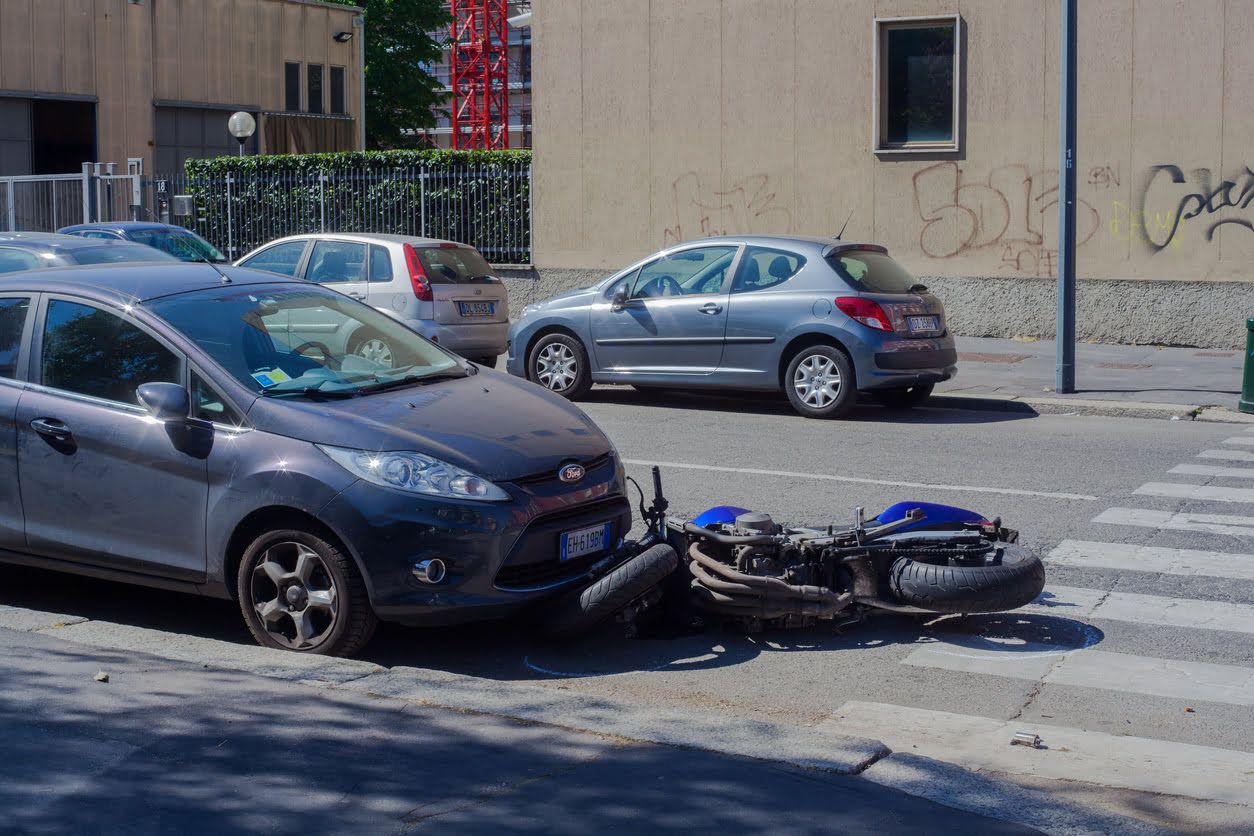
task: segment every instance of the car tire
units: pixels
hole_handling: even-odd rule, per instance
[[[841,417],[853,407],[857,399],[856,383],[852,367],[844,352],[830,345],[819,344],[802,348],[788,364],[783,381],[785,392],[794,410],[805,417],[827,419]]]
[[[1044,588],[1045,572],[1041,559],[1027,548],[1015,544],[995,543],[995,562],[985,566],[960,566],[938,565],[916,561],[908,557],[898,558],[890,567],[889,584],[892,594],[903,603],[938,613],[979,613],[1000,612],[1015,609],[1034,600]]]
[[[554,602],[544,626],[544,633],[547,638],[557,641],[568,641],[584,635],[658,585],[677,568],[679,560],[675,549],[663,542],[626,561],[587,588],[576,593],[570,593]]]
[[[563,333],[552,333],[541,338],[532,348],[527,358],[527,379],[571,400],[579,399],[590,389],[592,384],[587,353],[579,339]]]
[[[374,331],[367,331],[354,335],[349,346],[349,353],[380,364],[388,368],[395,368],[395,353],[390,343],[380,334]]]
[[[241,560],[236,580],[238,600],[245,622],[256,641],[262,646],[310,654],[350,657],[371,639],[378,622],[370,604],[365,583],[352,559],[343,553],[340,547],[310,531],[298,529],[279,529],[266,532],[252,542]]]
[[[909,387],[874,390],[871,394],[875,400],[886,407],[907,409],[915,407],[931,396],[934,388],[933,382]]]

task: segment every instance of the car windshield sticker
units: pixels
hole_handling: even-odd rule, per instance
[[[276,368],[274,369],[266,370],[253,373],[250,375],[264,388],[268,388],[284,382],[290,380],[290,376],[281,369]]]

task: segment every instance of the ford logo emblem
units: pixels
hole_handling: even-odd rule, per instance
[[[558,476],[560,480],[566,483],[574,483],[580,481],[584,477],[586,472],[583,466],[576,464],[570,464],[562,467],[558,472]]]

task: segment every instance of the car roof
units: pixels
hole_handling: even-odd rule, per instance
[[[258,246],[256,249],[285,241],[330,239],[349,240],[383,243],[403,243],[420,244],[424,246],[433,246],[443,244],[456,244],[462,247],[471,247],[471,245],[449,240],[425,237],[394,234],[345,232],[307,233],[288,236],[270,241]]]
[[[767,246],[795,245],[807,248],[818,247],[825,249],[832,246],[847,246],[859,243],[834,236],[829,237],[802,235],[756,234],[752,235],[735,235],[713,236],[708,238],[685,242],[683,246],[712,242],[745,243],[750,245]]]
[[[60,232],[73,231],[87,231],[91,230],[114,231],[165,230],[190,231],[181,226],[156,222],[128,221],[126,222],[101,222],[73,225],[61,228]]]
[[[86,248],[113,247],[134,248],[147,246],[130,241],[101,239],[51,233],[0,233],[0,246],[5,246],[29,250],[48,251],[62,251]]]
[[[224,286],[223,274],[229,277],[231,286],[288,284],[307,286],[308,283],[261,271],[220,265],[220,271],[209,264],[173,261],[169,263],[144,262],[56,268],[6,274],[0,281],[0,287],[7,291],[66,293],[125,303],[139,302],[180,293]]]

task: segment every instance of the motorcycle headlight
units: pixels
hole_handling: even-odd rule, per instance
[[[494,502],[510,500],[510,496],[502,489],[489,481],[448,463],[420,453],[405,451],[373,452],[322,445],[317,445],[324,453],[351,473],[374,484],[421,494],[448,498]]]

